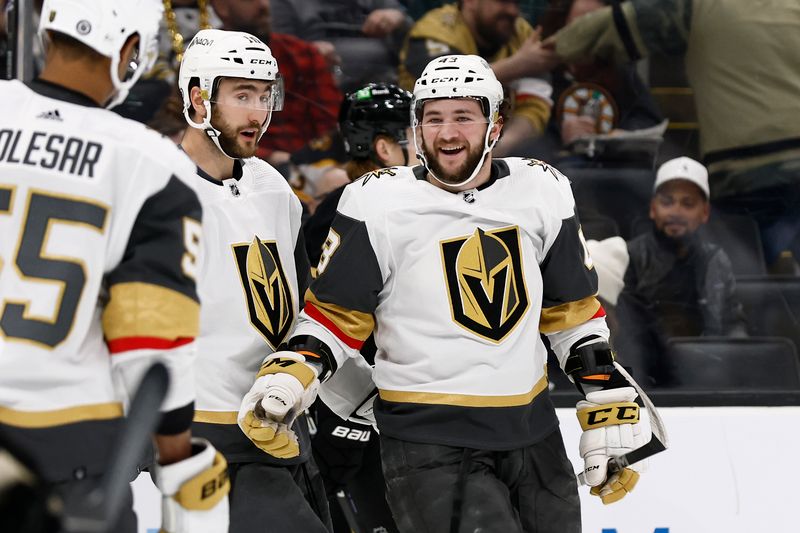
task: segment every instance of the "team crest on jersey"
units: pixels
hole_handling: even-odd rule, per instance
[[[251,324],[257,329],[274,350],[284,341],[294,322],[294,308],[288,280],[283,268],[275,241],[262,241],[256,237],[252,242],[232,245],[246,299]]]
[[[471,235],[440,242],[452,318],[458,325],[483,338],[499,343],[520,323],[530,305],[524,278],[518,226],[487,231],[479,228]]]

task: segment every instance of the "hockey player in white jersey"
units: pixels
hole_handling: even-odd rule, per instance
[[[163,532],[227,532],[228,514],[226,463],[206,440],[189,438],[194,398],[194,342],[199,326],[199,308],[195,285],[201,206],[191,186],[195,172],[190,160],[163,137],[106,109],[122,101],[130,88],[155,59],[155,37],[163,8],[158,0],[44,0],[39,31],[47,44],[45,65],[40,77],[27,85],[17,81],[0,82],[0,263],[0,432],[5,441],[26,452],[46,483],[67,502],[66,516],[77,495],[86,495],[108,469],[112,443],[122,423],[125,406],[145,370],[158,359],[170,370],[171,383],[155,438],[159,461],[152,469],[163,496]],[[109,531],[135,533],[137,528],[129,490],[127,505]]]
[[[587,482],[606,503],[622,498],[639,477],[631,470],[608,473],[608,459],[639,446],[642,439],[634,388],[614,367],[603,310],[596,298],[597,277],[583,240],[568,179],[541,161],[520,158],[492,159],[491,152],[503,126],[500,110],[503,93],[488,64],[478,56],[446,56],[432,61],[415,84],[412,117],[417,151],[424,167],[382,169],[346,187],[297,328],[287,350],[267,357],[263,369],[280,368],[283,374],[272,374],[251,388],[251,397],[262,401],[243,405],[252,428],[278,424],[286,402],[292,411],[306,404],[309,388],[308,371],[324,382],[374,333],[377,347],[375,381],[380,393],[375,405],[389,502],[401,531],[580,532],[580,509],[575,477],[565,451],[547,386],[546,351],[539,334],[545,332],[565,371],[586,396],[577,408],[584,431],[580,444]],[[269,433],[253,433],[253,438],[269,438]]]
[[[323,532],[330,521],[321,478],[311,458],[307,420],[301,415],[280,439],[258,448],[237,426],[237,415],[243,396],[249,391],[262,360],[285,342],[294,328],[310,273],[301,230],[301,204],[284,178],[272,166],[254,156],[259,139],[265,132],[273,112],[281,110],[283,94],[278,66],[268,47],[252,35],[234,31],[202,30],[190,41],[180,66],[179,81],[188,128],[181,145],[198,166],[196,187],[203,207],[203,243],[198,275],[198,292],[203,305],[198,339],[197,398],[193,431],[214,443],[228,459],[231,482],[231,532],[280,531]]]

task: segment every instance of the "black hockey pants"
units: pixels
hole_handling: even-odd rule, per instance
[[[312,459],[305,463],[288,467],[254,463],[238,463],[228,464],[231,483],[230,502],[230,533],[327,533],[332,530],[331,521],[322,479]]]
[[[472,450],[448,446],[407,442],[381,435],[381,453],[389,503],[400,531],[404,533],[473,533],[581,533],[580,504],[573,467],[566,455],[560,431],[557,429],[542,441],[524,448],[506,451]]]

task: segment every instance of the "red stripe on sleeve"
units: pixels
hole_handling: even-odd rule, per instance
[[[598,310],[591,318],[592,319],[604,317],[606,316],[606,313],[604,309],[601,304]]]
[[[304,307],[305,312],[312,318],[321,324],[349,347],[358,350],[363,346],[364,342],[347,335],[339,328],[311,303],[307,301]]]
[[[179,338],[174,340],[152,337],[125,337],[106,342],[112,355],[134,350],[145,349],[169,350],[192,342],[195,338]]]

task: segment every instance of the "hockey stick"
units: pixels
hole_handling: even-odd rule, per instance
[[[608,477],[629,466],[666,450],[668,446],[668,438],[663,421],[651,400],[625,369],[615,361],[614,363],[616,368],[628,381],[638,393],[648,411],[651,429],[651,438],[647,443],[640,447],[620,456],[610,458],[608,465]],[[577,475],[580,484],[586,485],[584,473],[580,471]]]
[[[121,431],[118,435],[109,465],[100,485],[85,495],[82,501],[77,502],[63,519],[64,531],[90,533],[107,531],[119,514],[127,493],[132,474],[134,473],[161,416],[160,407],[166,395],[169,383],[167,368],[162,363],[155,363],[146,372],[131,402],[128,415]]]
[[[344,516],[351,533],[361,533],[361,531],[356,514],[353,503],[346,489],[339,489],[336,493],[336,498],[339,504],[341,511]]]

